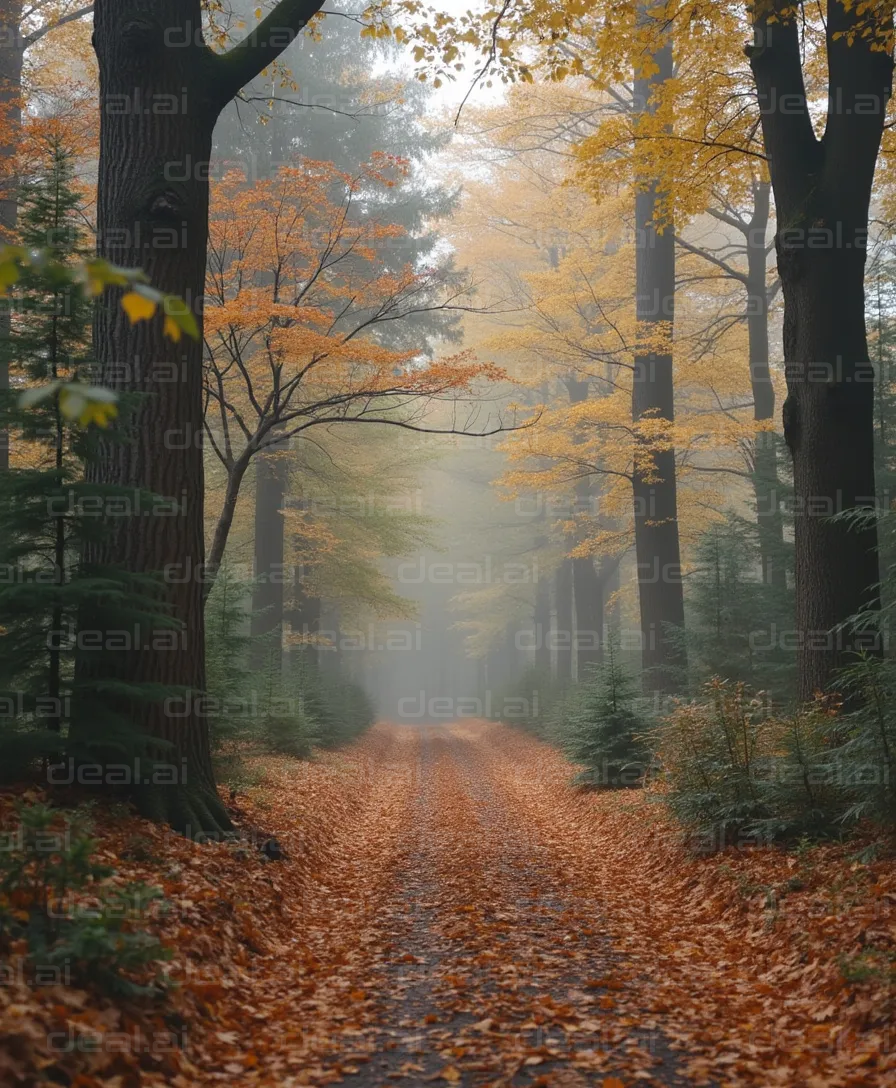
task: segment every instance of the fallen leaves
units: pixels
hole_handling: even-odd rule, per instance
[[[173,1036],[165,1021],[64,986],[36,987],[20,976],[0,987],[0,1080],[14,1086],[50,1079],[85,1086],[321,1086],[344,1081],[366,1088],[386,1083],[628,1088],[637,1083],[664,1083],[674,1054],[688,1084],[838,1088],[896,1083],[896,1061],[888,1045],[896,922],[896,867],[888,858],[859,864],[843,845],[823,845],[794,856],[766,849],[699,859],[684,854],[674,829],[649,795],[583,794],[568,787],[570,768],[556,752],[511,728],[465,723],[462,730],[379,726],[353,748],[308,763],[269,759],[264,783],[241,806],[246,824],[263,826],[283,844],[289,860],[270,864],[251,845],[193,844],[136,818],[99,813],[96,830],[103,854],[126,878],[161,884],[171,908],[152,923],[176,954],[168,969],[180,984],[169,1010],[185,1027]],[[56,1039],[94,1038],[97,1050],[51,1047]]]

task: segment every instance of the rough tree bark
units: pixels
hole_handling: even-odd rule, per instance
[[[673,693],[680,685],[687,662],[683,640],[672,629],[684,629],[684,613],[677,506],[675,450],[664,444],[661,448],[639,449],[633,471],[634,524],[641,626],[643,682],[645,693]],[[656,184],[648,179],[640,179],[635,199],[636,241],[636,318],[645,341],[658,333],[668,340],[668,349],[658,352],[648,349],[635,354],[632,393],[632,418],[635,423],[647,418],[674,422],[673,360],[671,343],[674,320],[675,267],[675,238],[672,223],[657,223],[663,200]],[[650,113],[655,107],[657,94],[663,83],[673,77],[672,45],[668,43],[647,58],[647,76],[636,73],[634,92],[635,112]]]
[[[828,0],[826,27],[830,102],[823,139],[815,136],[803,78],[798,17],[789,0],[765,0],[753,10],[755,41],[748,51],[756,86],[778,217],[776,248],[784,301],[784,348],[788,394],[783,409],[784,434],[794,465],[796,610],[800,696],[806,700],[829,685],[834,672],[860,644],[876,651],[878,638],[859,631],[848,621],[859,609],[879,607],[877,531],[873,521],[857,529],[829,517],[840,510],[875,505],[873,438],[874,371],[869,361],[865,325],[864,276],[870,195],[892,81],[890,5],[862,5]]]
[[[220,111],[240,88],[281,53],[320,6],[315,0],[283,0],[248,36],[225,55],[215,55],[203,42],[201,0],[99,0],[94,7],[94,45],[99,66],[101,114],[98,207],[99,254],[117,264],[143,267],[157,288],[185,299],[201,322],[208,233],[209,171],[213,127]],[[187,710],[174,716],[165,700],[134,709],[138,727],[167,743],[165,761],[185,769],[176,786],[137,788],[136,798],[146,812],[189,834],[216,833],[230,824],[213,786],[207,720],[201,698],[205,682],[202,576],[203,566],[202,341],[164,339],[160,317],[131,326],[114,292],[99,306],[93,335],[100,382],[121,392],[141,394],[130,442],[106,444],[93,475],[97,482],[144,489],[178,500],[175,514],[110,518],[109,539],[89,558],[137,572],[163,572],[168,606],[183,628],[186,648],[178,653],[150,648],[121,653],[120,675],[124,681],[150,682],[184,690]]]

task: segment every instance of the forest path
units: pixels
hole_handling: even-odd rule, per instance
[[[637,1072],[639,1083],[680,1084],[672,1054],[647,1011],[621,1010],[622,963],[601,926],[602,907],[594,895],[576,884],[555,850],[564,825],[535,827],[525,797],[539,779],[526,748],[497,746],[495,732],[483,723],[458,724],[442,727],[405,727],[413,740],[406,754],[414,762],[414,798],[408,850],[396,871],[392,900],[385,905],[390,951],[372,986],[383,1017],[374,1028],[375,1055],[342,1083],[368,1088],[397,1083],[574,1087],[588,1085],[622,1086]]]
[[[309,763],[285,760],[270,771],[257,796],[286,846],[287,860],[261,869],[252,885],[276,897],[251,913],[261,928],[223,982],[214,1025],[193,1039],[194,1084],[266,1088],[458,1085],[463,1088],[628,1088],[638,1085],[723,1085],[727,1088],[858,1088],[896,1085],[896,1067],[886,1033],[893,1002],[844,983],[838,956],[885,924],[889,883],[830,847],[808,861],[776,850],[689,856],[664,806],[644,791],[584,793],[570,785],[572,768],[559,752],[518,730],[482,720],[439,726],[378,725],[355,744]]]

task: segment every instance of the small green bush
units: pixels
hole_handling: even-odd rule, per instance
[[[744,683],[732,684],[717,677],[705,684],[703,699],[680,705],[651,735],[661,768],[667,803],[674,815],[693,835],[700,836],[711,850],[755,838],[755,826],[769,816],[762,785],[768,774],[770,749],[770,721],[765,701],[749,694]]]
[[[268,714],[261,722],[262,741],[265,749],[278,754],[290,755],[305,760],[311,756],[313,747],[317,739],[313,724],[304,713],[299,710],[288,714]]]
[[[856,663],[842,672],[839,678],[840,686],[848,705],[856,707],[840,719],[839,743],[831,756],[837,779],[848,802],[842,817],[845,823],[867,818],[890,828],[896,827],[896,662],[864,654]]]
[[[115,997],[156,999],[170,986],[167,978],[156,966],[169,959],[172,953],[142,926],[150,911],[161,909],[162,891],[137,882],[114,886],[106,883],[114,870],[95,861],[96,843],[81,824],[63,824],[57,812],[43,803],[16,805],[17,827],[4,829],[0,843],[0,952],[7,955],[21,940],[27,943],[27,959],[37,978],[60,977]]]

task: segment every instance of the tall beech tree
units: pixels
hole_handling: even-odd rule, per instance
[[[807,699],[829,682],[833,671],[868,634],[850,627],[850,616],[878,602],[877,528],[870,518],[857,527],[830,517],[839,510],[873,506],[875,499],[874,446],[874,371],[869,359],[865,320],[864,272],[871,191],[892,86],[893,4],[828,0],[824,27],[829,97],[823,135],[817,136],[803,70],[800,5],[782,0],[760,0],[753,7],[754,42],[747,50],[756,85],[777,212],[776,253],[784,300],[784,349],[787,389],[783,412],[785,440],[793,457],[795,502],[796,625],[800,638],[799,660],[800,696]]]
[[[647,444],[635,456],[632,472],[635,546],[638,570],[644,689],[673,692],[687,663],[683,640],[674,637],[672,628],[684,628],[684,606],[679,535],[675,451],[671,441]],[[635,354],[632,381],[632,422],[655,421],[672,425],[675,419],[672,342],[675,296],[675,239],[670,202],[655,179],[638,178],[635,201],[636,257],[636,310],[641,342]],[[633,84],[637,132],[638,114],[650,115],[656,110],[658,94],[674,74],[672,46],[666,35],[657,48],[638,60]],[[649,36],[654,38],[653,17],[645,5],[641,20],[650,27]]]
[[[94,9],[94,45],[99,67],[101,119],[97,217],[99,254],[117,265],[143,268],[154,285],[187,301],[201,325],[208,234],[209,172],[213,128],[219,113],[247,82],[275,61],[321,6],[316,0],[282,0],[249,34],[225,53],[216,53],[203,41],[201,0],[99,0]],[[166,698],[136,711],[146,732],[160,739],[167,762],[184,768],[177,785],[134,790],[141,809],[189,834],[216,833],[230,825],[213,785],[207,721],[201,695],[205,687],[203,592],[203,391],[202,340],[167,341],[160,317],[132,324],[113,297],[99,305],[93,329],[99,381],[122,394],[140,394],[129,442],[108,442],[93,476],[98,484],[112,483],[177,498],[176,513],[123,516],[95,559],[130,570],[163,572],[171,612],[184,626],[185,651],[176,653],[151,648],[119,653],[122,681],[151,681],[180,693],[176,714]]]

